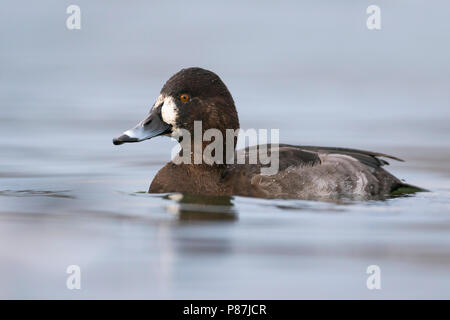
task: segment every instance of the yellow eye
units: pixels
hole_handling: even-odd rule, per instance
[[[184,103],[189,101],[190,100],[190,96],[187,94],[181,94],[180,97],[181,102],[182,102]]]

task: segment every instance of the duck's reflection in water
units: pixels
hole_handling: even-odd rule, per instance
[[[232,202],[233,198],[228,196],[218,197],[193,195],[177,193],[165,196],[164,198],[172,201],[172,203],[166,206],[166,210],[171,213],[177,214],[180,221],[233,221],[237,220],[237,213]]]
[[[197,196],[177,193],[163,196],[167,203],[165,207],[167,214],[175,215],[176,219],[170,219],[158,224],[156,241],[152,242],[157,246],[159,265],[154,271],[155,279],[153,285],[156,289],[159,298],[172,298],[175,290],[179,292],[187,288],[180,296],[192,296],[193,284],[206,282],[210,284],[218,281],[217,276],[208,270],[217,270],[217,265],[226,264],[235,250],[234,249],[231,233],[236,224],[231,225],[230,222],[237,221],[237,212],[234,206],[232,197],[219,197]],[[177,282],[179,278],[186,279],[186,284],[181,286]]]

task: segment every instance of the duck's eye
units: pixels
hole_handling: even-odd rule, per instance
[[[187,94],[181,94],[180,97],[181,102],[182,102],[184,103],[189,101],[190,100],[190,96]]]

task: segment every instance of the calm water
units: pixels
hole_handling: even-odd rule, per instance
[[[70,31],[65,28],[65,9],[71,2],[43,1],[36,3],[6,1],[0,13],[0,263],[0,298],[446,298],[450,298],[450,68],[450,26],[447,15],[450,5],[442,0],[427,8],[419,1],[377,1],[382,9],[382,31],[370,32],[365,27],[365,3],[341,2],[290,2],[276,6],[273,2],[229,5],[208,2],[185,5],[181,3],[153,4],[142,1],[134,4],[78,1],[82,11],[82,30]],[[111,138],[138,122],[146,114],[166,79],[184,66],[194,65],[212,69],[221,76],[234,96],[243,128],[279,128],[282,143],[352,147],[390,153],[408,161],[404,163],[391,163],[388,170],[411,183],[427,188],[432,192],[382,201],[329,203],[308,201],[268,200],[249,198],[196,198],[177,195],[150,195],[145,193],[157,170],[169,160],[174,141],[164,138],[117,147],[112,145]],[[366,267],[376,264],[381,268],[381,290],[366,289]],[[67,265],[80,265],[82,290],[66,289]]]

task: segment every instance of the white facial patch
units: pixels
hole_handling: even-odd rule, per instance
[[[176,129],[176,120],[178,116],[178,111],[174,98],[169,96],[164,98],[164,102],[161,111],[161,116],[163,121],[171,125],[172,125],[173,129]]]
[[[159,95],[156,101],[155,100],[154,106],[159,106],[162,102],[163,104],[164,99],[166,98],[165,95],[161,95],[163,94]]]

